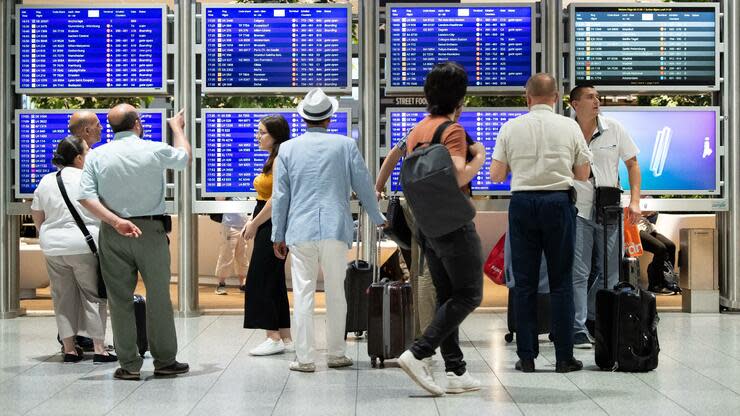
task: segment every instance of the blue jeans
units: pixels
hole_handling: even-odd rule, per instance
[[[544,252],[546,258],[551,298],[551,334],[555,345],[557,361],[564,361],[573,358],[573,329],[574,309],[572,288],[572,274],[575,239],[576,209],[567,192],[561,191],[543,191],[541,192],[514,192],[509,206],[509,230],[511,238],[512,268],[515,276],[516,300],[517,353],[520,359],[535,359],[538,353],[537,296],[539,281],[539,260]]]
[[[595,306],[596,292],[604,287],[603,275],[604,269],[604,228],[602,224],[598,224],[594,221],[578,217],[576,228],[576,241],[573,276],[573,289],[575,309],[574,333],[586,333],[586,320],[595,320]],[[607,229],[608,238],[607,251],[609,259],[608,277],[608,287],[611,288],[618,283],[620,262],[617,252],[618,230],[617,225],[609,225]]]

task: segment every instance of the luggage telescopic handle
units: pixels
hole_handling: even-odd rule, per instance
[[[381,227],[375,227],[376,233],[376,243],[374,246],[371,254],[375,263],[371,265],[373,272],[373,283],[378,283],[380,279],[379,278],[380,261],[381,241],[382,234],[383,232]]]
[[[358,263],[360,256],[360,250],[361,240],[360,236],[362,231],[362,227],[363,223],[362,218],[362,206],[360,206],[358,216],[358,227],[356,233],[356,245],[355,260],[354,262],[356,267]]]
[[[622,219],[623,210],[621,206],[611,206],[602,208],[604,226],[603,224],[604,261],[604,269],[602,278],[604,282],[604,289],[608,289],[608,265],[609,261],[608,244],[608,238],[609,212],[616,212],[618,220],[618,236],[617,247],[619,254],[619,258],[620,260],[618,264],[619,276],[619,282],[623,280],[621,275],[622,273],[621,261],[623,254],[623,244],[621,241],[623,229],[623,217]]]

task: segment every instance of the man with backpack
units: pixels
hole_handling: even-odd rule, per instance
[[[468,144],[463,127],[457,121],[462,111],[468,80],[465,70],[458,63],[446,62],[435,66],[427,76],[424,88],[430,114],[417,124],[407,138],[407,155],[402,170],[401,179],[404,192],[418,225],[420,239],[436,291],[438,308],[432,321],[421,336],[399,359],[399,365],[417,384],[434,395],[478,390],[481,384],[468,373],[459,344],[458,326],[480,304],[482,297],[482,266],[481,243],[473,222],[475,210],[469,198],[469,182],[475,177],[485,161],[485,148],[479,143]],[[445,363],[447,386],[444,390],[435,381],[425,359],[433,355],[439,346]]]
[[[509,210],[509,233],[511,241],[512,265],[516,288],[514,304],[516,315],[518,361],[515,368],[523,372],[535,372],[534,361],[538,354],[537,299],[541,255],[545,252],[551,297],[552,324],[551,334],[556,348],[556,371],[561,373],[582,370],[582,363],[573,357],[573,333],[574,311],[572,279],[575,238],[576,217],[574,179],[585,180],[589,177],[592,156],[577,122],[554,113],[554,106],[559,98],[557,81],[550,74],[536,74],[529,79],[526,86],[526,96],[530,113],[506,122],[500,129],[492,159],[490,180],[502,183],[510,170],[512,195]]]

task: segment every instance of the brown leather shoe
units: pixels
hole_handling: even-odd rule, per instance
[[[140,380],[140,372],[134,372],[126,370],[122,368],[119,368],[115,370],[114,374],[114,378],[124,380]]]

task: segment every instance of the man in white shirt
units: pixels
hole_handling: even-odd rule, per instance
[[[574,310],[572,292],[572,276],[576,213],[572,188],[574,179],[586,180],[590,172],[591,155],[578,125],[574,121],[554,113],[554,106],[559,98],[557,83],[550,74],[536,74],[527,81],[526,96],[530,112],[507,122],[501,127],[494,151],[490,174],[492,182],[504,182],[510,169],[512,176],[512,196],[509,209],[509,232],[512,251],[512,268],[515,280],[515,305],[517,336],[517,353],[520,359],[514,368],[523,372],[535,372],[534,359],[538,356],[537,301],[540,261],[543,251],[547,260],[552,309],[552,335],[556,351],[556,371],[561,373],[582,370],[582,363],[573,357],[573,328]]]
[[[601,186],[610,187],[620,187],[618,168],[620,160],[624,161],[627,168],[631,196],[627,219],[635,224],[641,217],[639,207],[641,176],[637,159],[639,150],[625,128],[615,120],[600,116],[600,99],[598,91],[590,84],[574,87],[570,94],[570,105],[576,116],[576,119],[593,155],[592,176],[584,181],[576,181],[578,216],[576,226],[576,243],[573,278],[575,312],[574,331],[574,344],[575,348],[590,349],[593,345],[587,329],[587,319],[593,323],[595,312],[595,304],[596,292],[603,287],[604,255],[609,258],[609,266],[608,287],[612,287],[618,282],[620,262],[617,243],[619,239],[617,224],[609,225],[607,231],[607,251],[604,250],[604,226],[596,222],[594,197],[596,188]],[[589,279],[593,282],[589,288]]]

